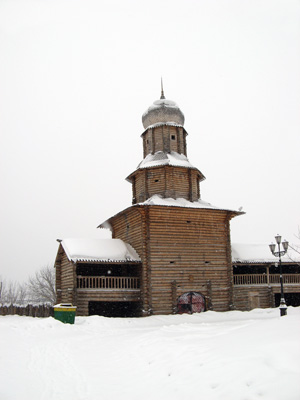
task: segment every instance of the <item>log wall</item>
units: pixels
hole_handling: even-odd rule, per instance
[[[254,286],[250,287],[248,286],[244,287],[238,286],[233,286],[233,296],[234,308],[241,311],[249,311],[255,308],[267,308],[275,306],[274,299],[274,293],[272,288],[266,286],[262,287]]]
[[[147,230],[145,214],[145,207],[135,206],[125,210],[110,220],[112,227],[112,237],[121,239],[125,242],[130,244],[138,253],[142,261],[142,265],[140,271],[140,284],[141,290],[140,294],[143,305],[147,308],[148,306],[148,266],[148,256],[150,251]]]
[[[190,201],[197,201],[200,197],[200,192],[199,183],[201,177],[198,170],[189,168],[169,166],[163,166],[159,167],[147,168],[138,170],[130,177],[132,184],[133,204],[143,202],[154,195],[160,195],[165,198],[171,197],[174,198],[183,198]]]
[[[143,148],[144,158],[149,154],[153,154],[159,151],[168,152],[166,153],[173,151],[186,156],[186,138],[187,134],[185,130],[181,127],[172,126],[168,125],[162,125],[157,127],[151,128],[145,131],[143,135]]]
[[[129,243],[138,251],[143,263],[142,274],[141,297],[146,315],[153,314],[169,314],[174,312],[174,299],[186,292],[193,291],[201,292],[206,298],[210,309],[221,311],[229,310],[232,306],[232,276],[229,221],[231,216],[229,212],[220,210],[200,209],[177,207],[151,206],[135,206],[126,210],[110,220],[113,227],[114,237],[120,238]]]
[[[60,263],[60,277],[56,287],[57,295],[57,303],[71,303],[76,305],[76,275],[75,264],[68,260],[67,255],[63,252]]]
[[[61,295],[62,295],[61,288],[61,261],[64,251],[61,245],[60,244],[55,262],[55,270],[56,268],[55,275],[55,281],[56,295],[56,299],[57,303],[61,303],[62,302]]]
[[[156,314],[168,314],[172,312],[172,281],[176,281],[178,297],[185,292],[194,291],[201,292],[204,296],[208,296],[208,281],[211,287],[210,292],[211,309],[219,311],[229,310],[232,303],[232,272],[230,254],[230,245],[228,215],[227,211],[149,206],[149,230],[151,254],[150,253],[152,301],[151,307]]]
[[[81,316],[85,316],[89,315],[89,301],[121,302],[125,302],[130,301],[136,302],[140,301],[140,291],[138,290],[135,291],[125,290],[124,291],[120,290],[116,291],[112,290],[93,290],[91,289],[87,290],[81,289],[77,289],[77,310],[76,315]]]

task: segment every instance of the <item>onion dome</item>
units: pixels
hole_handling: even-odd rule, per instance
[[[174,101],[166,99],[164,95],[163,88],[162,90],[160,99],[154,102],[147,110],[142,117],[142,122],[145,129],[152,125],[159,124],[174,124],[184,126],[184,115],[183,113]]]

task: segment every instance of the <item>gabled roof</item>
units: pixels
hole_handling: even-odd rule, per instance
[[[232,243],[231,247],[232,251],[232,263],[246,263],[274,263],[278,262],[278,257],[273,256],[269,248],[268,244],[250,244]],[[290,248],[289,249],[287,255],[282,257],[282,262],[289,263],[300,263],[300,256],[297,252]]]
[[[97,262],[95,261],[110,262],[139,262],[141,261],[139,256],[132,246],[124,242],[120,239],[85,239],[74,238],[70,239],[62,239],[61,244],[69,260],[75,262],[84,261]]]

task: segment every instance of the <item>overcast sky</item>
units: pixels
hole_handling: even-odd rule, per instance
[[[271,242],[277,233],[292,242],[300,224],[300,160],[299,110],[300,102],[300,2],[291,0],[130,0],[0,0],[0,133],[1,199],[0,276],[7,279],[24,280],[40,268],[54,262],[58,246],[57,238],[82,237],[109,237],[107,232],[96,229],[99,224],[119,211],[131,205],[131,185],[124,180],[142,160],[141,115],[160,95],[160,79],[163,75],[166,97],[175,101],[185,113],[189,161],[207,177],[201,184],[201,198],[218,206],[238,209],[242,205],[246,215],[234,218],[231,223],[232,242]]]

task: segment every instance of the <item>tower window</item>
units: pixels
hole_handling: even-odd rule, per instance
[[[155,179],[155,182],[159,182],[159,179]]]
[[[176,140],[176,137],[173,133],[171,136],[171,140]]]

